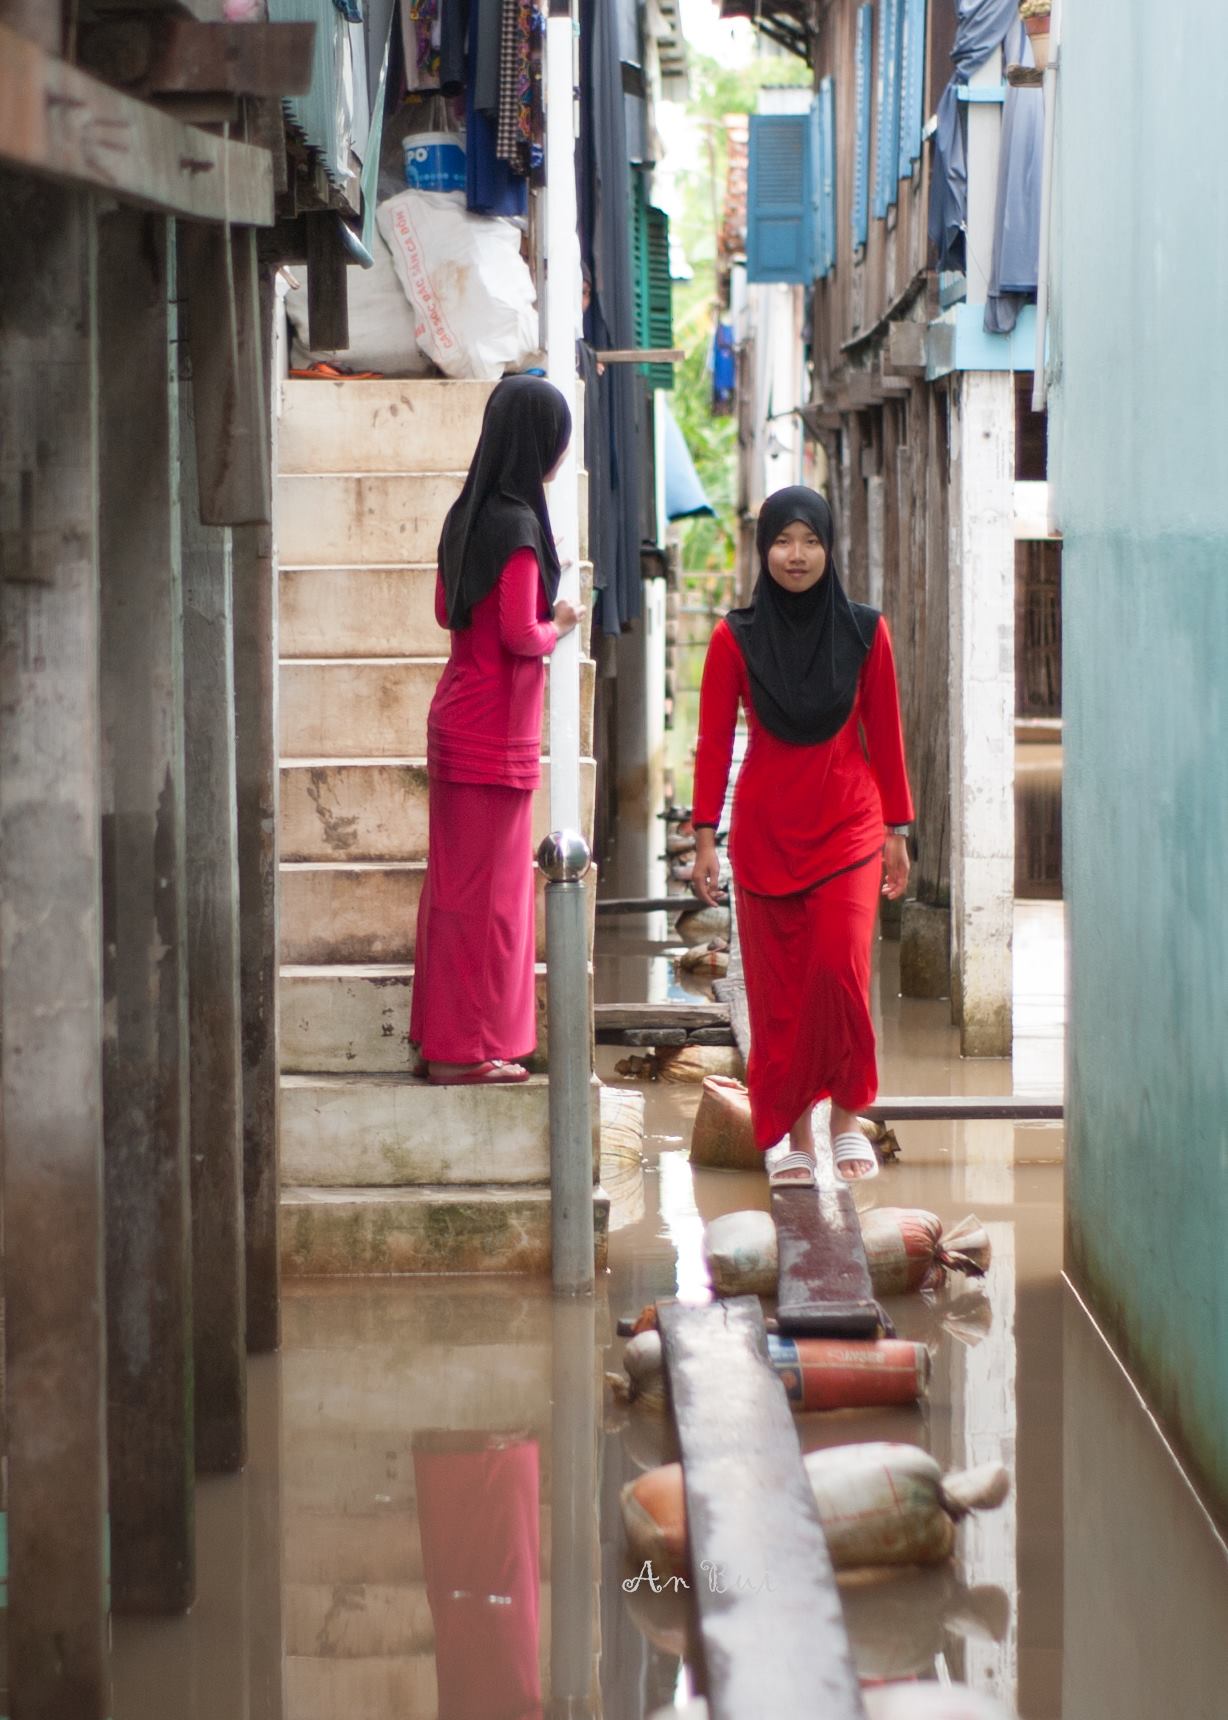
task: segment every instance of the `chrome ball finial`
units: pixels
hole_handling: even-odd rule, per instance
[[[547,879],[553,882],[575,882],[583,878],[591,866],[591,853],[587,842],[582,833],[573,829],[566,829],[552,832],[543,839],[537,851],[537,863]]]

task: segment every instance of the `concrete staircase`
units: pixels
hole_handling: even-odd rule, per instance
[[[435,554],[444,513],[461,489],[490,385],[452,381],[327,383],[290,380],[283,384],[277,510],[280,564],[281,894],[281,995],[283,1267],[290,1274],[549,1270],[549,1232],[544,927],[538,924],[539,1071],[524,1087],[434,1089],[411,1075],[408,1032],[417,905],[425,872],[428,828],[426,720],[432,692],[447,659],[447,639],[434,620]],[[591,830],[593,663],[583,664],[583,791]],[[550,827],[545,785],[535,807],[535,840]],[[606,1205],[597,1199],[598,1249],[604,1246]]]

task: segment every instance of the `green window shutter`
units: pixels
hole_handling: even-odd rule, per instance
[[[669,263],[669,220],[665,213],[647,202],[642,175],[635,175],[631,230],[631,262],[635,304],[635,342],[638,347],[671,349],[673,344],[672,291]],[[673,365],[665,363],[642,365],[642,372],[650,387],[668,389],[674,386]]]
[[[651,348],[673,349],[672,289],[669,258],[669,218],[662,210],[649,205],[647,209],[646,249],[647,309],[645,345]],[[659,362],[645,365],[645,376],[651,388],[672,389],[674,385],[674,367],[671,363]]]

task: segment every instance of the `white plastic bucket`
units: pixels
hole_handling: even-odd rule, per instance
[[[464,139],[457,133],[425,132],[407,136],[403,141],[404,175],[406,184],[415,190],[433,192],[455,192],[465,190],[466,172]]]

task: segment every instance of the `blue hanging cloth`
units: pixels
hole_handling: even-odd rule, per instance
[[[469,18],[469,74],[466,80],[466,201],[470,211],[488,215],[517,217],[526,215],[528,206],[528,182],[497,155],[497,116],[479,107],[476,75],[477,49],[483,22],[498,14],[499,0],[472,0]]]
[[[936,250],[936,268],[940,271],[965,269],[965,232],[967,205],[966,111],[957,94],[1003,41],[1011,22],[1018,20],[1018,0],[955,0],[957,11],[956,39],[950,55],[955,69],[938,105],[929,208],[929,240]]]

